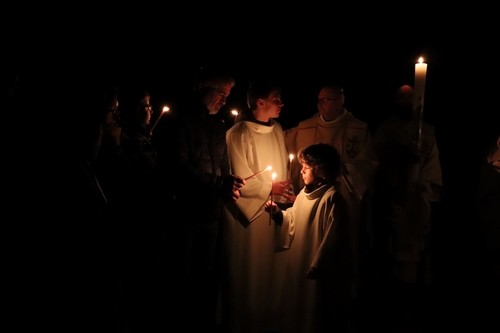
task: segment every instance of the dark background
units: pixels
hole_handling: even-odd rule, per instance
[[[472,213],[470,200],[486,146],[499,130],[498,75],[497,21],[491,18],[492,8],[474,7],[437,8],[424,3],[392,6],[310,2],[306,4],[285,7],[269,3],[265,5],[179,4],[165,4],[131,3],[118,6],[103,3],[100,7],[66,7],[10,5],[6,7],[5,35],[2,61],[9,77],[41,67],[49,73],[52,66],[69,71],[88,68],[118,87],[133,84],[142,86],[151,91],[156,119],[165,103],[174,110],[192,88],[193,79],[199,67],[215,61],[228,65],[236,81],[226,106],[219,111],[230,126],[233,119],[230,109],[243,109],[246,105],[245,91],[250,80],[261,74],[274,76],[282,86],[284,107],[278,120],[285,129],[314,114],[318,90],[323,82],[333,79],[345,88],[346,108],[373,128],[388,115],[388,109],[397,88],[403,84],[413,85],[414,65],[419,57],[423,56],[428,65],[426,83],[424,119],[435,126],[446,189],[454,204],[459,218],[453,222],[453,229]],[[48,77],[47,82],[54,85],[54,101],[57,102],[57,84]]]
[[[314,114],[318,90],[323,82],[333,79],[344,87],[347,109],[373,127],[388,115],[387,110],[398,87],[403,84],[413,85],[415,61],[422,55],[428,64],[425,96],[424,119],[436,127],[436,135],[443,171],[445,199],[434,224],[434,247],[436,280],[456,314],[468,314],[481,298],[481,240],[473,201],[479,169],[487,145],[499,131],[498,84],[499,75],[498,24],[489,17],[494,10],[484,7],[436,7],[414,3],[406,8],[360,5],[347,13],[343,4],[289,4],[286,8],[269,4],[187,4],[183,8],[166,3],[153,6],[142,3],[124,7],[83,8],[49,7],[5,10],[8,16],[3,52],[6,56],[3,61],[8,77],[40,67],[63,67],[69,70],[89,68],[119,87],[134,84],[141,85],[151,92],[156,118],[165,103],[174,109],[190,91],[195,74],[201,66],[215,61],[227,64],[237,82],[226,105],[220,112],[230,125],[233,118],[230,114],[232,108],[241,109],[246,106],[245,92],[249,81],[263,73],[274,76],[282,86],[284,106],[279,121],[285,129]]]

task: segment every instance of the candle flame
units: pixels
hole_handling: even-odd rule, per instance
[[[423,57],[420,57],[418,60],[419,63],[423,63]]]
[[[291,154],[289,156],[290,162],[293,160],[294,156],[295,155]]]
[[[261,173],[271,169],[271,166],[268,166],[267,168],[260,171],[250,176],[245,178],[245,180],[247,180],[259,174],[261,174]]]
[[[165,106],[163,108],[163,112],[168,112],[169,111],[169,107]]]
[[[273,182],[276,177],[276,173],[274,173],[273,172],[272,177]]]
[[[237,110],[234,109],[230,112],[235,116],[237,116],[239,114]]]

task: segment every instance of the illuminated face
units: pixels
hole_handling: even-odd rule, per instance
[[[218,86],[213,88],[211,92],[205,97],[205,104],[209,110],[209,114],[217,114],[221,107],[225,105],[227,97],[229,96],[232,88],[232,84],[219,84]]]
[[[142,101],[137,114],[138,120],[141,124],[146,126],[149,125],[151,118],[152,112],[152,107],[150,104],[150,96],[148,95],[147,97],[146,95]]]
[[[119,114],[118,107],[119,105],[117,96],[116,96],[110,101],[105,120],[104,124],[109,125],[117,125],[117,121],[120,119]]]
[[[300,164],[302,165],[301,174],[305,185],[314,184],[315,182],[315,168],[303,162]]]
[[[280,114],[282,108],[284,104],[281,99],[281,95],[279,92],[275,91],[269,95],[267,99],[263,100],[263,108],[265,117],[270,119],[273,118],[278,118]]]
[[[325,120],[330,121],[335,119],[343,113],[343,102],[341,97],[336,92],[331,89],[327,88],[323,88],[320,92],[318,96],[318,100],[317,104],[319,113]]]

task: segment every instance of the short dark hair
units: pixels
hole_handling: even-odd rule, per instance
[[[119,102],[120,118],[119,124],[123,127],[127,127],[136,125],[139,112],[141,108],[142,102],[147,96],[151,97],[149,91],[142,87],[138,86],[125,86],[120,89],[119,94]]]
[[[342,86],[338,84],[334,83],[329,83],[322,86],[322,90],[324,88],[328,88],[332,90],[338,94],[340,95],[344,94],[344,90]]]
[[[258,99],[266,99],[273,92],[277,92],[281,93],[281,89],[279,85],[275,82],[264,79],[256,79],[250,83],[247,92],[247,101],[248,107],[252,110],[257,109],[257,103]]]
[[[335,182],[340,172],[341,160],[340,155],[335,147],[329,144],[323,143],[317,143],[319,144],[314,144],[302,149],[298,153],[298,159],[301,163],[305,163],[314,168],[316,172],[328,182],[331,183]]]
[[[205,88],[214,88],[221,84],[231,84],[232,88],[235,84],[235,82],[229,70],[225,66],[217,65],[207,65],[200,68],[195,78],[194,83],[194,91],[199,92]]]

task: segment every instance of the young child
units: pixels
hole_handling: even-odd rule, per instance
[[[354,271],[348,208],[345,200],[335,188],[335,184],[341,165],[339,153],[331,144],[318,143],[299,151],[298,158],[302,166],[301,173],[305,185],[297,196],[293,206],[283,211],[272,201],[266,202],[266,211],[270,213],[277,224],[281,224],[280,247],[289,248],[289,259],[286,269],[282,317],[286,332],[322,332],[345,329],[348,324],[347,315],[351,300]]]

